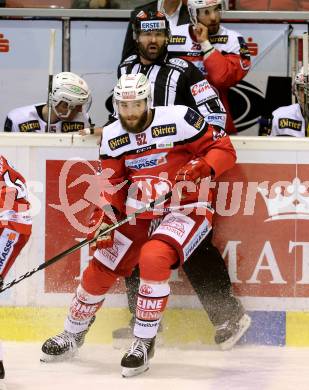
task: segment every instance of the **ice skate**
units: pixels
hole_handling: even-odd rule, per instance
[[[219,345],[222,350],[227,350],[232,348],[242,336],[243,336],[250,326],[251,322],[250,316],[244,313],[241,318],[237,319],[231,319],[219,326],[216,326],[215,341],[217,345]]]
[[[112,332],[113,342],[113,348],[118,349],[123,349],[128,347],[129,346],[133,336],[133,331],[135,323],[135,316],[132,316],[129,323],[127,327],[120,328],[116,329]],[[158,329],[158,333],[160,333],[163,331],[163,326],[161,321]],[[157,340],[156,343],[160,345],[160,341],[162,343],[161,339],[160,334],[157,336]]]
[[[96,317],[93,317],[86,330],[78,333],[73,333],[66,331],[66,330],[59,334],[46,340],[42,346],[42,350],[43,354],[40,360],[42,362],[57,362],[61,361],[70,360],[77,355],[79,349],[84,343],[85,337],[94,321]]]
[[[138,375],[148,370],[149,368],[149,361],[154,355],[155,337],[150,339],[146,339],[136,338],[129,349],[121,360],[122,374],[123,377],[130,377]]]

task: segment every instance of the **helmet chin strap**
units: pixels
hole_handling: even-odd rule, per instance
[[[72,112],[78,105],[73,106],[69,106],[68,104],[68,110],[66,114],[63,114],[59,112],[58,111],[56,107],[58,107],[53,105],[53,109],[55,113],[59,119],[66,119],[70,116]],[[86,113],[85,112],[84,109],[84,105],[80,105],[82,106],[82,112]]]
[[[197,17],[197,10],[193,8],[189,7],[188,6],[188,10],[191,23],[195,26],[198,22]]]
[[[57,107],[53,107],[55,113],[59,119],[67,119],[70,115],[72,111],[72,109],[68,108],[68,112],[65,114],[59,113],[56,108]]]

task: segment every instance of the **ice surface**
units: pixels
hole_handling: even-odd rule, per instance
[[[122,378],[120,372],[120,362],[123,351],[113,349],[112,346],[87,344],[80,350],[79,356],[70,362],[45,364],[39,362],[40,354],[40,344],[16,343],[4,342],[7,390],[116,390],[120,389],[129,390],[181,390],[186,389],[191,390],[258,390],[290,390],[309,390],[309,348],[261,347],[246,346],[236,347],[231,351],[224,351],[199,349],[185,349],[157,348],[155,356],[151,361],[151,367],[149,371],[135,378]]]

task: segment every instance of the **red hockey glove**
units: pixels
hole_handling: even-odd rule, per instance
[[[111,222],[109,218],[104,214],[103,210],[100,209],[96,209],[92,216],[89,224],[89,228],[93,228],[99,224],[100,224],[98,228],[88,233],[87,238],[89,240],[95,238],[99,236],[100,231],[104,230],[110,226]],[[106,235],[100,237],[90,244],[91,249],[95,250],[96,249],[105,249],[113,246],[114,236],[114,230]]]
[[[193,182],[197,185],[201,180],[203,178],[205,178],[211,175],[211,167],[209,167],[205,161],[201,158],[197,158],[188,162],[188,163],[177,172],[175,179],[176,182],[184,181],[188,181]]]

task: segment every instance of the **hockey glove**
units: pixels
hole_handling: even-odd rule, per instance
[[[94,238],[98,238],[90,244],[91,249],[95,250],[96,249],[104,249],[109,248],[113,246],[114,236],[114,231],[102,236],[98,237],[101,231],[107,229],[111,224],[110,220],[104,213],[101,209],[96,209],[92,216],[89,224],[89,228],[93,228],[100,223],[99,227],[95,230],[91,231],[92,232],[87,234],[87,239],[90,240]]]
[[[202,158],[198,158],[188,162],[187,164],[178,171],[175,178],[175,182],[185,181],[189,181],[194,183],[197,184],[200,182],[202,178],[205,178],[211,175],[212,171],[212,170]]]

